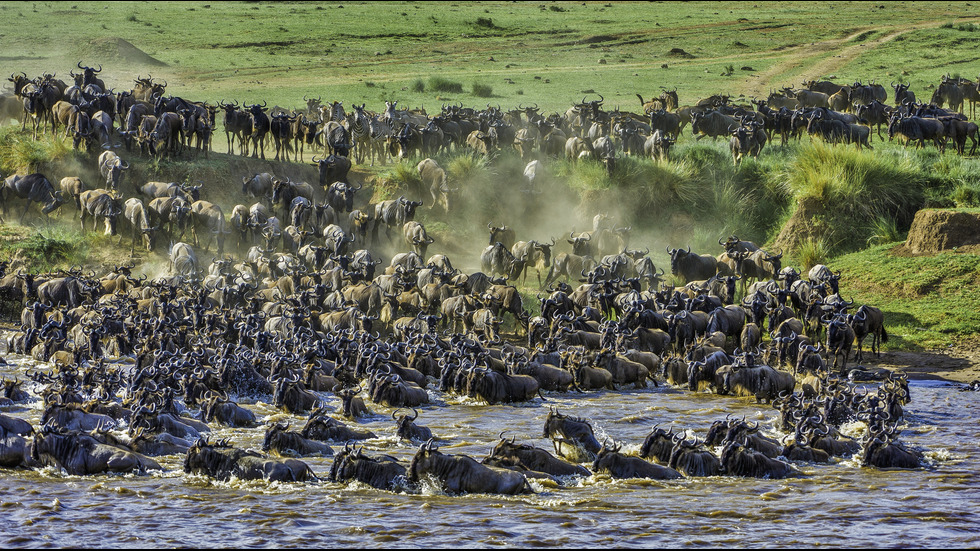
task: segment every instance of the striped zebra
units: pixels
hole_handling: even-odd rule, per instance
[[[355,144],[355,159],[358,164],[362,164],[368,149],[371,149],[370,130],[370,119],[364,111],[365,103],[360,106],[354,105],[354,111],[348,114],[346,121],[348,130],[352,139]],[[364,144],[364,147],[356,147],[356,144]]]

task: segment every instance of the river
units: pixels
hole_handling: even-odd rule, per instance
[[[797,464],[804,476],[783,481],[720,477],[674,481],[615,480],[603,474],[575,480],[568,487],[532,482],[536,494],[516,497],[477,495],[449,496],[428,485],[420,495],[395,494],[356,484],[315,483],[219,482],[182,473],[182,456],[158,458],[167,471],[143,476],[69,476],[51,467],[38,471],[0,470],[0,542],[8,546],[93,547],[196,546],[233,547],[334,546],[381,547],[602,546],[776,546],[813,545],[891,547],[976,547],[980,541],[980,483],[976,450],[980,437],[976,408],[977,395],[940,382],[913,380],[901,440],[924,453],[928,466],[924,469],[885,471],[860,467],[856,458],[827,465]],[[750,400],[663,388],[580,394],[549,394],[525,404],[488,406],[430,389],[431,404],[422,409],[418,422],[432,428],[442,452],[485,457],[503,429],[507,436],[551,450],[541,431],[550,408],[591,421],[599,439],[612,438],[634,453],[655,424],[704,435],[711,422],[731,414],[762,423],[772,437],[776,410]],[[368,403],[374,414],[360,422],[380,436],[363,444],[368,454],[386,453],[409,462],[418,446],[397,440],[390,409]],[[263,429],[221,429],[213,434],[241,447],[261,448]],[[289,415],[260,400],[247,404],[263,422],[287,421],[300,428],[306,419]],[[43,407],[37,402],[4,412],[37,423]],[[333,458],[305,458],[316,474],[326,479]],[[29,361],[0,370],[4,376],[22,375]],[[845,425],[844,432],[860,437],[864,423]],[[323,395],[328,403],[339,405],[339,398]]]

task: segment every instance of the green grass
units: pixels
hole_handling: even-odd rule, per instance
[[[49,134],[41,135],[38,141],[33,140],[29,129],[26,133],[21,133],[19,126],[10,125],[0,128],[0,171],[5,175],[16,173],[25,174],[39,171],[54,161],[68,156],[71,150],[68,143],[57,140],[51,139]]]
[[[795,252],[795,258],[800,267],[801,273],[807,273],[814,265],[826,263],[829,257],[827,244],[821,238],[808,237],[802,241],[801,245]]]
[[[637,108],[635,94],[656,95],[660,86],[677,87],[683,105],[721,90],[764,94],[768,85],[798,85],[800,73],[815,62],[833,58],[837,51],[822,52],[810,43],[856,36],[866,41],[853,52],[830,70],[842,81],[905,79],[917,92],[950,70],[970,77],[976,73],[973,36],[980,16],[966,4],[945,4],[940,15],[928,4],[908,3],[881,10],[862,4],[813,5],[721,3],[672,5],[668,11],[658,4],[557,2],[545,5],[497,2],[444,4],[378,2],[370,10],[343,4],[222,2],[164,3],[114,2],[99,6],[65,3],[38,4],[34,10],[11,3],[0,4],[0,14],[7,23],[4,31],[6,66],[11,71],[67,73],[80,60],[85,64],[103,63],[109,86],[128,89],[137,73],[168,79],[170,94],[210,100],[268,101],[271,105],[300,106],[303,95],[311,93],[377,108],[385,93],[407,106],[433,102],[435,94],[460,100],[462,92],[411,88],[418,75],[439,76],[458,83],[484,78],[503,102],[509,99],[538,103],[544,111],[562,110],[582,97],[581,90],[596,89],[608,103]],[[876,43],[875,39],[896,31],[901,39]],[[691,54],[689,58],[668,56],[675,47]],[[753,75],[768,74],[772,82],[759,82]],[[135,52],[117,43],[119,38],[135,46]],[[720,76],[729,67],[735,69],[732,76]],[[755,72],[739,70],[750,65]]]
[[[429,78],[429,89],[439,92],[454,93],[462,93],[463,89],[463,84],[440,76],[434,76]]]
[[[903,350],[941,349],[980,333],[980,294],[975,292],[980,280],[980,273],[976,268],[980,260],[979,255],[950,252],[945,252],[932,256],[911,257],[894,255],[890,253],[899,243],[889,243],[872,247],[865,250],[835,258],[827,264],[842,271],[841,291],[844,296],[861,304],[871,304],[883,310],[890,339],[885,349]]]
[[[474,82],[472,86],[473,95],[477,97],[484,98],[488,98],[493,97],[493,88],[491,85],[479,83]]]
[[[63,228],[48,228],[28,233],[26,238],[14,241],[5,241],[0,244],[0,257],[7,259],[15,257],[23,260],[27,268],[36,273],[52,271],[59,268],[65,268],[75,265],[86,265],[91,243],[84,235],[76,231]]]

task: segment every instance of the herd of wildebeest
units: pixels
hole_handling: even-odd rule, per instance
[[[361,481],[379,489],[413,492],[422,480],[435,480],[449,493],[521,493],[533,491],[528,479],[589,476],[592,472],[662,479],[721,475],[776,478],[800,475],[795,463],[826,463],[854,457],[866,468],[919,468],[924,456],[899,440],[904,405],[910,400],[906,377],[883,370],[847,369],[851,356],[862,362],[866,337],[875,355],[887,337],[882,310],[845,300],[837,290],[841,274],[819,264],[804,275],[750,241],[721,237],[719,255],[669,248],[671,280],[650,261],[649,250],[629,248],[630,231],[602,213],[594,217],[592,230],[538,242],[491,222],[479,272],[464,273],[443,254],[425,256],[432,239],[414,216],[419,208],[450,211],[459,193],[432,156],[453,149],[484,156],[518,155],[529,162],[521,192],[534,194],[535,175],[550,158],[565,156],[614,168],[617,154],[665,156],[687,122],[697,136],[730,136],[734,162],[758,153],[775,132],[785,141],[806,132],[828,141],[870,145],[870,126],[887,124],[888,135],[943,147],[951,139],[962,154],[967,136],[977,142],[977,127],[954,110],[977,97],[976,84],[945,77],[928,105],[917,103],[905,85],[896,85],[896,107],[887,107],[882,86],[818,82],[772,94],[753,111],[719,95],[683,108],[672,91],[644,103],[640,114],[603,110],[601,97],[545,117],[534,107],[474,109],[452,104],[433,117],[388,103],[381,114],[312,99],[298,112],[225,102],[214,105],[165,95],[165,84],[139,77],[132,91],[115,93],[98,78],[99,69],[79,65],[72,87],[51,76],[10,75],[15,94],[0,102],[1,113],[12,103],[36,136],[48,129],[94,156],[105,187],[90,190],[77,175],[65,175],[58,190],[41,174],[9,175],[2,190],[4,213],[21,200],[23,222],[35,202],[46,216],[71,198],[82,219],[104,220],[108,235],[122,219],[136,244],[154,253],[158,234],[168,239],[169,274],[150,279],[132,274],[136,265],[118,266],[103,275],[77,267],[44,274],[3,261],[0,300],[20,310],[20,327],[7,338],[7,352],[32,357],[46,366],[5,382],[0,407],[23,411],[25,402],[44,401],[40,427],[0,413],[0,467],[17,468],[58,467],[73,475],[160,470],[154,456],[183,454],[185,471],[225,479]],[[743,418],[718,419],[704,436],[654,427],[635,456],[621,453],[622,443],[598,441],[589,422],[552,409],[542,427],[555,452],[502,437],[485,460],[441,453],[418,417],[440,396],[463,396],[489,404],[547,401],[549,394],[612,392],[651,384],[769,401],[778,411],[777,441]],[[319,187],[267,174],[243,175],[242,195],[257,202],[235,206],[228,219],[200,186],[162,182],[123,182],[128,163],[118,155],[173,157],[209,151],[218,108],[223,110],[229,154],[265,156],[265,138],[272,136],[278,161],[303,160],[305,144],[318,153]],[[382,161],[426,156],[417,166],[428,196],[367,204],[348,176],[353,163]],[[237,404],[259,399],[307,420],[299,432],[280,422],[267,426],[262,450],[283,460],[207,438],[213,426],[262,427],[252,411]],[[410,464],[365,449],[376,435],[355,426],[369,406],[390,409],[399,438],[421,445]],[[537,271],[540,315],[532,316],[515,284]],[[335,454],[328,442],[340,445],[329,473],[316,474],[298,457]],[[850,438],[839,427],[863,420],[864,437]],[[213,243],[218,254],[209,265],[198,259]],[[338,410],[325,406],[332,393],[342,400]],[[143,194],[123,200],[121,190],[128,187]],[[396,250],[385,268],[378,254]]]

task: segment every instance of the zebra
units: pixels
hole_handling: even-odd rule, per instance
[[[347,127],[352,141],[356,144],[370,144],[370,120],[364,111],[365,103],[360,106],[354,105],[354,112],[347,114],[346,121]],[[355,147],[355,159],[358,164],[362,164],[367,150],[364,148]]]

